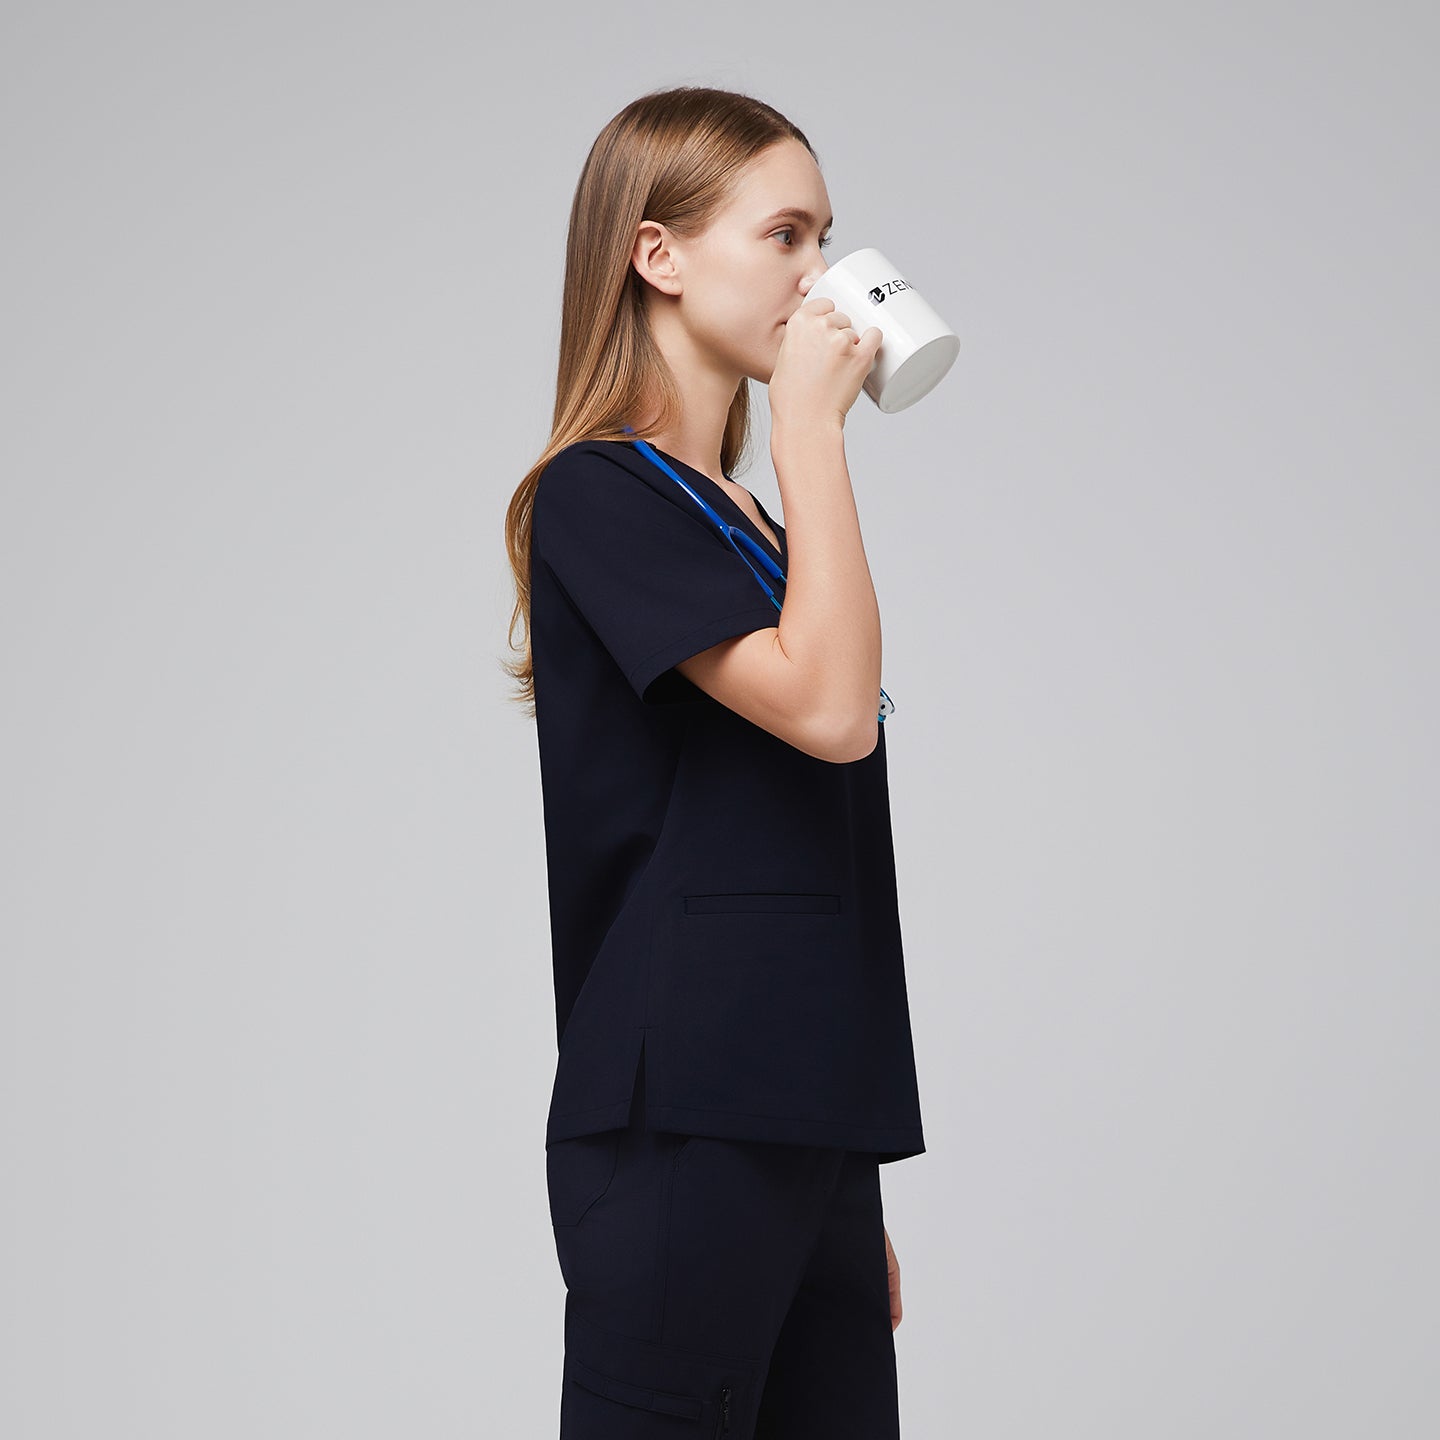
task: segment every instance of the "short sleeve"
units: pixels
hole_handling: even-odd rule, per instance
[[[651,684],[677,663],[727,638],[778,625],[779,613],[745,561],[686,493],[659,471],[655,473],[676,491],[672,499],[629,470],[611,442],[578,442],[558,453],[541,474],[533,500],[532,560],[543,563],[602,642],[639,698],[653,701],[665,697]],[[771,582],[780,599],[784,588]]]

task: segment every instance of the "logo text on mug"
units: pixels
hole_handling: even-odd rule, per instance
[[[897,293],[910,288],[903,279],[896,277],[870,289],[868,295],[872,305],[882,304],[887,294]]]

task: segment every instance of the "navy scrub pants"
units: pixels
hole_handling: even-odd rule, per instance
[[[558,1257],[566,1288],[559,1440],[820,1440],[899,1440],[897,1370],[890,1316],[878,1162],[869,1152],[644,1130],[643,1060],[629,1127],[557,1141],[547,1147],[547,1182]]]

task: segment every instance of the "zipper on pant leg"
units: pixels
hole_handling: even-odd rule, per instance
[[[728,1384],[722,1386],[717,1411],[717,1421],[713,1436],[718,1437],[730,1430],[730,1406],[731,1388]]]

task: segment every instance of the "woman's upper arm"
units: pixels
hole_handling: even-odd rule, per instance
[[[832,763],[848,763],[865,757],[876,745],[879,732],[859,737],[834,718],[817,712],[812,704],[813,690],[779,643],[779,627],[768,627],[724,640],[677,663],[675,668],[700,689],[731,710],[807,754]]]

